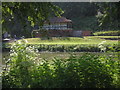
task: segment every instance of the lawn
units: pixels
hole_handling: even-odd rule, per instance
[[[28,44],[50,44],[48,45],[55,44],[61,44],[59,45],[63,44],[61,45],[66,44],[74,44],[72,45],[81,44],[98,44],[102,42],[102,41],[106,41],[105,45],[106,44],[117,44],[118,42],[118,40],[106,40],[101,38],[119,38],[116,36],[89,36],[87,37],[82,38],[76,37],[56,37],[58,38],[54,37],[51,39],[47,40],[43,40],[40,38],[26,38],[25,40],[29,41],[28,42]]]

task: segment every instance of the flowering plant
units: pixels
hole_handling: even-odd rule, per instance
[[[103,44],[107,42],[106,41],[102,41],[102,42],[98,44],[98,48],[102,49],[101,50],[101,52],[105,52],[106,50],[105,44]]]
[[[27,45],[27,41],[24,39],[20,40],[22,41],[16,41],[11,47],[10,53],[10,57],[7,62],[7,64],[10,66],[5,68],[7,69],[4,70],[7,70],[3,72],[5,72],[4,74],[6,75],[3,75],[10,78],[6,80],[4,80],[8,83],[15,83],[17,86],[22,87],[29,87],[30,83],[31,77],[30,73],[33,71],[33,67],[34,69],[37,63],[37,58],[36,56],[38,51],[33,47],[35,46],[29,46]],[[18,80],[14,80],[15,76],[17,79]],[[11,86],[14,87],[16,86]],[[11,81],[12,80],[14,81]]]

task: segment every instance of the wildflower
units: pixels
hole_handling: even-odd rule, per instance
[[[29,41],[25,40],[24,39],[25,43],[29,43],[27,42]]]
[[[104,44],[106,41],[102,41],[102,42],[98,44],[98,48],[102,49],[101,50],[101,52],[105,52],[106,50],[106,48]]]
[[[12,53],[16,56],[18,55],[16,52]]]
[[[97,45],[99,45],[103,44],[107,41],[102,41],[102,42]]]
[[[18,44],[21,44],[21,41],[18,41]]]
[[[105,43],[107,41],[102,41],[102,43]]]

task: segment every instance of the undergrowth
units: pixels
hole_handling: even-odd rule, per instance
[[[70,59],[59,59],[55,58],[52,60],[39,60],[39,58],[36,58],[36,56],[38,52],[35,48],[34,46],[28,46],[24,43],[18,42],[16,44],[11,47],[10,56],[10,58],[6,63],[8,66],[5,67],[2,74],[3,81],[2,86],[4,88],[120,88],[120,62],[117,57],[112,56],[108,56],[102,55],[104,56],[87,53],[86,53],[82,55],[78,58],[73,54],[68,58]]]

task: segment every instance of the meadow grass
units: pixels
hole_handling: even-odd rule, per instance
[[[52,37],[52,39],[44,40],[43,40],[40,38],[26,38],[25,40],[29,41],[28,42],[28,44],[46,44],[50,45],[53,44],[51,45],[58,44],[62,45],[66,44],[70,44],[71,46],[71,44],[75,45],[78,44],[76,45],[81,44],[98,44],[102,42],[102,41],[106,41],[105,45],[106,44],[117,44],[118,42],[118,40],[108,40],[102,39],[100,38],[104,38],[104,37],[102,36],[103,37],[97,36],[89,36],[87,37],[82,38],[76,37],[59,37],[55,38],[57,37]],[[105,37],[105,38],[110,38],[111,36],[109,36]],[[117,35],[116,37],[114,36],[113,35],[112,38],[117,38]]]

